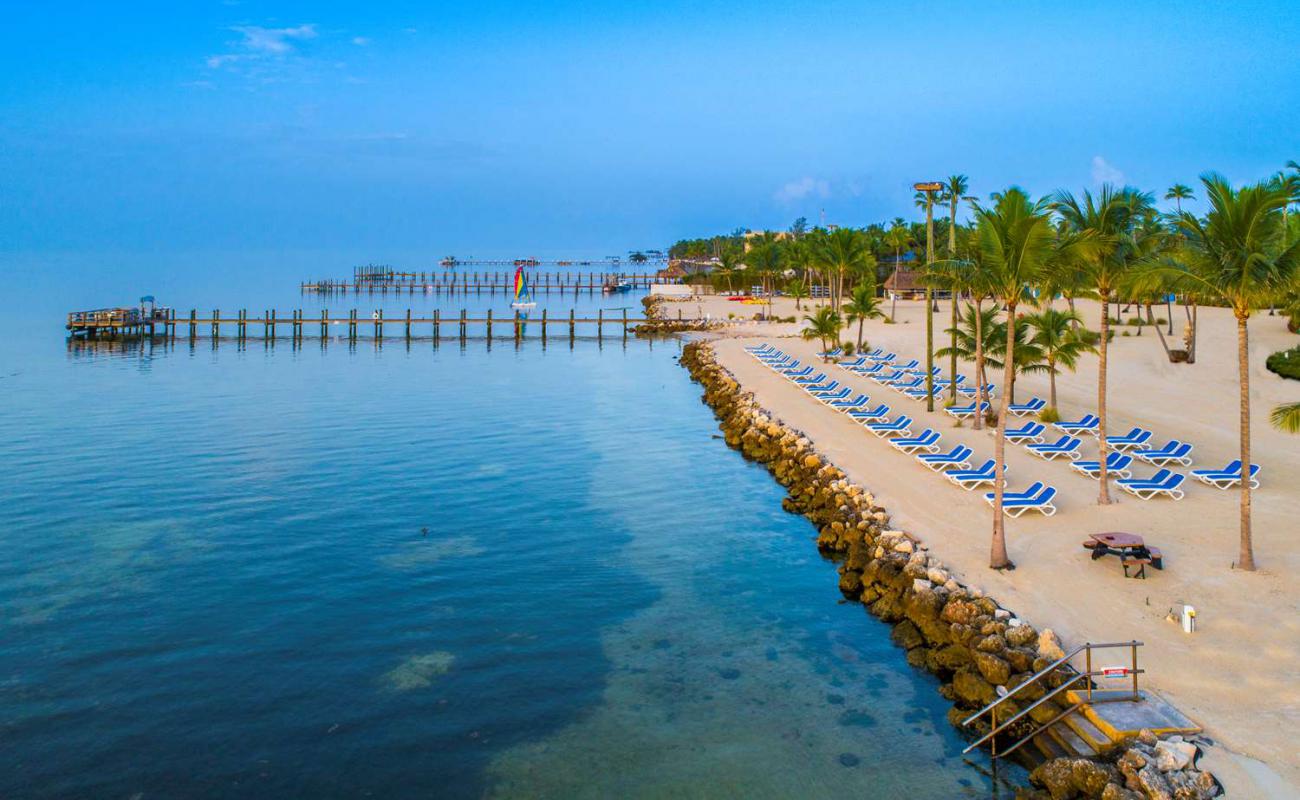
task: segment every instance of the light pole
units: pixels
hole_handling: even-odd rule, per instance
[[[933,291],[927,276],[925,292],[926,308],[926,374],[925,379],[927,412],[934,412],[933,339]],[[932,270],[934,259],[933,241],[934,237],[933,205],[935,193],[943,190],[944,184],[940,182],[918,182],[913,187],[916,191],[926,193],[926,220],[927,228],[926,269],[928,273]]]

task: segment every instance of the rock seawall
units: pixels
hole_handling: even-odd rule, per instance
[[[936,674],[943,682],[941,693],[954,704],[948,718],[955,725],[998,696],[998,687],[1013,688],[1063,655],[1060,642],[1050,629],[1038,631],[978,589],[959,582],[918,538],[891,528],[889,515],[867,491],[849,481],[844,473],[816,452],[809,439],[768,414],[715,359],[708,342],[693,342],[684,346],[680,362],[704,388],[703,401],[714,410],[727,443],[766,467],[789,492],[782,504],[787,511],[804,515],[819,528],[818,549],[838,562],[839,586],[844,596],[864,603],[872,614],[893,625],[892,639],[905,650],[908,663]],[[1027,789],[1020,795],[1027,798],[1130,800],[1136,798],[1195,800],[1216,796],[1218,789],[1211,775],[1194,770],[1191,758],[1167,772],[1156,768],[1153,743],[1129,742],[1099,760],[1058,758],[1042,764],[1031,774],[1031,781],[1042,789]],[[1051,698],[1029,712],[1029,719],[1046,723],[1064,709]],[[1018,711],[1045,696],[1043,686],[1031,686],[1010,703]]]
[[[646,321],[635,326],[635,334],[639,337],[662,336],[681,332],[706,331],[725,327],[725,323],[717,321],[686,319],[674,319],[664,313],[664,307],[667,301],[662,296],[648,295],[642,299]]]

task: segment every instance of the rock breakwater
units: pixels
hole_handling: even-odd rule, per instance
[[[766,467],[789,492],[782,505],[787,512],[803,514],[818,528],[818,549],[838,562],[839,588],[846,597],[864,603],[873,615],[893,625],[892,639],[905,650],[908,663],[937,675],[942,681],[941,693],[954,704],[948,718],[955,725],[1000,695],[999,688],[1013,689],[1064,655],[1060,641],[1050,629],[1038,630],[975,587],[962,584],[915,535],[891,528],[889,513],[866,491],[816,451],[810,439],[768,414],[725,368],[718,364],[708,342],[693,342],[684,346],[680,362],[704,388],[703,401],[713,409],[727,443]],[[1196,772],[1190,759],[1168,772],[1155,767],[1154,744],[1132,742],[1119,745],[1100,759],[1054,759],[1037,766],[1030,778],[1038,788],[1021,792],[1027,798],[1130,800],[1143,797],[1188,800],[1215,796],[1217,785],[1209,774]],[[1023,688],[1004,719],[1041,699],[1065,676]],[[1051,697],[1029,711],[1023,728],[1055,718],[1064,708]],[[1135,769],[1124,770],[1125,759],[1142,764]]]

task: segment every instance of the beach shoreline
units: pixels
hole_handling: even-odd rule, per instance
[[[1287,489],[1300,474],[1293,448],[1255,423],[1256,453],[1268,472],[1263,489],[1256,494],[1256,545],[1262,569],[1251,576],[1228,568],[1235,551],[1235,493],[1196,488],[1180,503],[1124,499],[1104,510],[1095,505],[1096,484],[1061,469],[1039,477],[1062,487],[1062,515],[1009,521],[1010,548],[1021,568],[1010,574],[987,569],[989,511],[978,494],[937,487],[924,470],[756,363],[742,346],[768,340],[812,363],[816,344],[795,339],[799,324],[745,322],[712,339],[717,360],[768,413],[800,431],[855,483],[874,493],[895,518],[892,524],[936,548],[960,580],[978,585],[1029,615],[1028,621],[1054,628],[1068,644],[1130,637],[1144,640],[1145,682],[1202,725],[1216,745],[1207,749],[1199,764],[1217,775],[1232,796],[1291,797],[1300,777],[1287,732],[1294,729],[1297,705],[1294,676],[1296,590],[1286,578],[1296,565],[1283,540],[1297,500]],[[1232,430],[1212,423],[1235,404],[1236,394],[1225,391],[1236,376],[1230,362],[1234,342],[1217,329],[1230,322],[1222,309],[1201,309],[1203,339],[1195,368],[1158,363],[1164,358],[1148,327],[1145,340],[1124,340],[1119,386],[1131,370],[1153,374],[1166,392],[1179,396],[1172,413],[1154,414],[1112,389],[1112,419],[1155,427],[1159,437],[1177,435],[1197,442],[1199,467],[1232,450]],[[1172,556],[1170,567],[1144,581],[1124,580],[1110,560],[1091,565],[1078,542],[1099,530],[1138,530]],[[915,344],[924,310],[918,303],[899,303],[899,324],[868,323],[867,340],[908,358],[922,356]],[[923,406],[892,394],[879,398],[958,441],[971,443],[980,459],[992,452],[990,435],[955,427],[947,416],[926,417]],[[1256,320],[1253,331],[1252,373],[1262,372],[1264,356],[1288,342],[1281,318]],[[1069,416],[1086,404],[1092,377],[1086,369],[1059,378],[1063,414]],[[1166,611],[1183,601],[1195,604],[1208,624],[1191,637],[1165,619]],[[1264,410],[1290,388],[1261,375],[1251,396]],[[1012,452],[1007,461],[1024,476],[1035,476],[1038,462]],[[880,395],[881,387],[831,366],[856,390]],[[725,297],[691,300],[725,319]],[[1023,398],[1041,392],[1042,377],[1022,376]],[[777,299],[776,316],[797,315],[790,300]]]

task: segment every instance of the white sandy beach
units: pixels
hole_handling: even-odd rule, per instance
[[[1033,513],[1007,522],[1009,552],[1018,569],[1000,573],[988,569],[991,511],[979,491],[965,493],[756,362],[742,347],[769,340],[811,362],[818,344],[793,337],[799,325],[746,323],[735,326],[716,344],[718,359],[774,414],[811,437],[818,448],[890,511],[894,526],[918,536],[966,582],[979,586],[1038,626],[1053,628],[1067,643],[1140,639],[1144,686],[1153,687],[1199,723],[1220,746],[1209,750],[1200,763],[1218,775],[1232,797],[1300,797],[1300,591],[1294,578],[1300,566],[1300,439],[1271,430],[1266,419],[1274,405],[1300,398],[1300,383],[1284,380],[1264,369],[1267,354],[1297,344],[1282,318],[1258,314],[1251,321],[1253,460],[1261,465],[1261,487],[1254,495],[1254,542],[1258,571],[1252,574],[1230,568],[1238,553],[1238,494],[1187,480],[1184,500],[1139,500],[1112,487],[1113,506],[1097,505],[1098,483],[1070,470],[1064,460],[1046,462],[1008,445],[1009,488],[1015,491],[1038,479],[1056,487],[1059,513],[1049,518]],[[1236,456],[1238,399],[1235,324],[1226,309],[1201,309],[1197,364],[1169,364],[1151,327],[1139,337],[1117,335],[1110,346],[1110,435],[1138,425],[1152,429],[1159,444],[1173,437],[1194,443],[1194,467],[1221,467]],[[959,426],[940,410],[928,415],[922,403],[835,367],[826,370],[843,383],[915,418],[914,432],[929,426],[941,431],[945,446],[963,442],[973,448],[975,464],[993,455],[992,433]],[[1094,562],[1080,544],[1091,532],[1136,532],[1164,552],[1165,570],[1148,570],[1147,580],[1125,579],[1113,556]],[[923,360],[924,303],[898,302],[898,324],[866,323],[868,344]],[[1096,410],[1096,357],[1086,357],[1079,372],[1057,378],[1061,417],[1071,419]],[[715,317],[750,315],[759,309],[716,297],[680,304],[688,317],[698,309]],[[1198,609],[1198,630],[1190,636],[1165,616],[1187,602]],[[1047,377],[1029,374],[1019,379],[1016,400],[1047,395]],[[948,309],[936,314],[936,348],[943,345]],[[1100,308],[1092,302],[1078,306],[1094,329]],[[773,311],[784,316],[796,314],[791,300],[779,299]],[[1085,436],[1085,458],[1096,458],[1096,442]],[[1175,307],[1175,341],[1181,337],[1183,314]],[[1140,464],[1134,474],[1147,476],[1156,469]],[[990,380],[1001,384],[1001,370],[990,370]],[[856,336],[856,324],[843,338]]]

